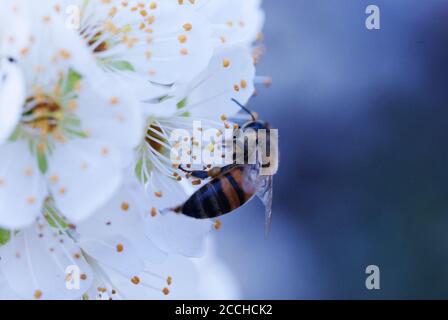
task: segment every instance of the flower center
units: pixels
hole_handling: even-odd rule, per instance
[[[53,98],[43,95],[45,96],[35,96],[29,97],[26,101],[25,109],[26,111],[23,116],[22,123],[28,128],[32,129],[32,131],[37,131],[41,135],[45,135],[56,132],[58,129],[59,123],[63,116],[62,109],[58,103],[53,99]]]
[[[109,48],[109,46],[107,42],[105,41],[98,43],[98,40],[103,36],[103,32],[98,32],[93,38],[88,41],[89,48],[90,47],[96,46],[95,47],[93,51],[95,53],[99,53],[107,51]]]
[[[162,153],[164,149],[163,143],[166,143],[166,139],[163,136],[163,132],[161,128],[158,126],[153,124],[149,126],[145,140],[152,148],[158,152]]]

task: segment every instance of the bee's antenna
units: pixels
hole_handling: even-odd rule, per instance
[[[243,110],[249,114],[254,122],[256,121],[256,119],[252,112],[247,108],[241,104],[241,103],[236,100],[237,99],[232,98],[231,100],[235,103]]]

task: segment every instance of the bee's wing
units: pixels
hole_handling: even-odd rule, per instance
[[[272,214],[273,187],[273,175],[269,175],[267,176],[260,176],[259,189],[257,195],[263,203],[265,207],[265,227],[266,235],[268,235],[270,231]]]

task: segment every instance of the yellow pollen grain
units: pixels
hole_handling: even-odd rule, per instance
[[[222,224],[221,220],[216,220],[214,226],[215,230],[220,230],[222,226]]]
[[[159,198],[163,197],[163,193],[160,191],[156,192],[155,191],[154,195]]]
[[[189,31],[191,31],[193,27],[192,24],[188,23],[187,23],[183,25],[184,30],[188,32]]]
[[[72,111],[76,111],[77,107],[78,107],[77,102],[76,100],[72,100],[68,102],[68,109]]]
[[[173,280],[171,276],[170,275],[167,279],[167,284],[170,286],[171,285]]]
[[[164,288],[162,291],[164,295],[169,295],[170,292],[168,288]]]
[[[33,172],[32,168],[26,168],[24,172],[24,173],[27,177],[31,177],[33,174]]]
[[[151,216],[154,217],[157,215],[157,209],[153,207],[151,210]]]
[[[20,50],[20,54],[23,58],[24,57],[29,53],[29,48],[23,48]]]
[[[124,211],[128,211],[130,207],[129,203],[125,202],[123,202],[121,206],[121,209]]]
[[[178,39],[180,43],[185,43],[187,40],[187,36],[185,35],[179,35]]]
[[[59,52],[60,56],[65,60],[71,59],[70,58],[70,52],[66,51],[68,50],[62,49]]]
[[[224,68],[228,68],[230,65],[230,60],[226,59],[224,59],[223,62],[223,66]]]
[[[155,20],[155,16],[152,15],[150,16],[146,19],[146,21],[148,24],[153,24]]]
[[[38,290],[37,289],[34,293],[34,297],[35,299],[39,299],[41,298],[43,294],[42,291]]]
[[[138,276],[134,276],[131,280],[131,281],[134,285],[138,285],[140,282],[140,278]]]
[[[119,103],[119,99],[115,97],[112,97],[110,101],[110,104],[113,105],[117,105]]]
[[[59,176],[55,175],[54,175],[50,177],[50,182],[53,184],[57,184],[59,181]]]
[[[119,253],[123,252],[124,251],[124,247],[123,244],[118,244],[116,247],[116,251]]]
[[[112,7],[110,11],[109,12],[109,16],[112,17],[116,15],[118,11],[118,9],[116,7]]]

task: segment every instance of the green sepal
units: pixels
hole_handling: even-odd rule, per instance
[[[185,108],[187,104],[188,101],[186,97],[185,99],[184,99],[177,104],[177,107],[179,110]]]
[[[11,237],[11,231],[2,229],[0,227],[0,246],[2,246],[6,244],[10,241]]]
[[[74,91],[78,83],[82,78],[82,75],[72,69],[70,69],[67,75],[65,83],[63,90],[63,93],[64,95],[70,93]]]
[[[109,61],[107,64],[109,67],[120,71],[126,71],[135,72],[135,69],[133,65],[127,61]]]
[[[43,151],[38,150],[37,153],[37,160],[39,169],[42,174],[46,174],[48,170],[48,161],[45,152]]]

